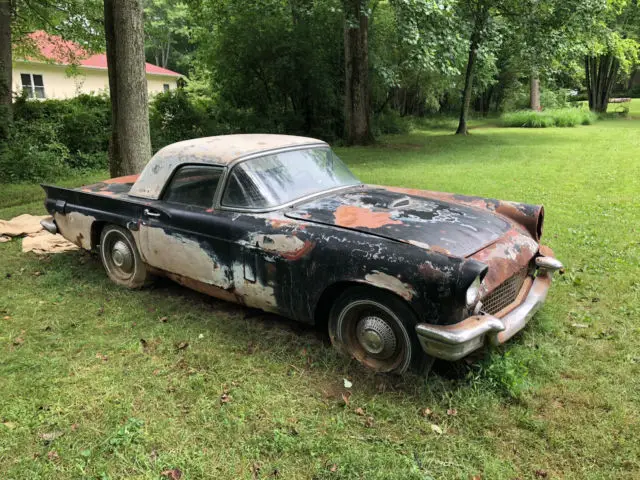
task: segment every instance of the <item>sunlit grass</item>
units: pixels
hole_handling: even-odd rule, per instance
[[[468,365],[439,366],[427,380],[411,376],[402,379],[371,375],[333,353],[324,334],[275,317],[216,301],[164,281],[149,289],[132,292],[115,287],[107,279],[97,258],[78,253],[41,258],[20,253],[19,241],[0,245],[0,456],[3,478],[160,478],[160,472],[179,467],[185,478],[467,479],[476,474],[486,479],[586,478],[638,478],[640,474],[640,328],[637,321],[640,316],[640,121],[618,120],[572,129],[473,128],[469,137],[458,137],[443,128],[384,138],[374,147],[342,149],[338,152],[364,181],[470,194],[546,204],[545,240],[567,266],[567,274],[555,282],[547,303],[525,332],[504,348]],[[37,186],[2,187],[0,219],[27,212],[42,213],[42,195]],[[348,406],[344,403],[343,377],[354,382]],[[68,184],[98,180],[97,176],[69,180]],[[224,392],[232,399],[222,403]]]

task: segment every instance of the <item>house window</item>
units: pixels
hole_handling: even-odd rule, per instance
[[[28,98],[45,98],[45,93],[42,75],[34,74],[21,73],[22,90]]]
[[[170,89],[170,85],[168,84],[163,84],[163,88],[164,92],[168,92]]]

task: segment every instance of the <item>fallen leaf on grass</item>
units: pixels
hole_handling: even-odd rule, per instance
[[[431,424],[431,430],[435,433],[439,435],[443,435],[443,431],[441,427],[435,424]]]
[[[457,410],[453,408],[447,410],[447,415],[452,416],[456,416],[457,414]]]
[[[481,475],[474,475],[470,477],[470,480],[482,480],[482,479]]]
[[[427,417],[430,416],[433,412],[430,408],[426,407],[428,408],[421,409],[421,414],[423,417]]]
[[[364,410],[360,407],[358,407],[355,411],[356,414],[360,416],[364,416],[365,414]]]
[[[182,350],[186,349],[189,345],[189,343],[184,341],[177,344],[176,347],[178,350]]]
[[[24,343],[24,339],[21,337],[17,337],[13,339],[13,345],[18,346],[22,345]]]
[[[5,320],[10,320],[11,318],[11,317],[7,315],[2,318]]]
[[[351,392],[348,391],[341,394],[341,396],[343,401],[346,406],[349,406]]]
[[[344,388],[348,389],[352,387],[353,386],[352,382],[345,378],[343,380]]]
[[[77,430],[79,427],[80,426],[76,423],[75,423],[71,425],[71,429],[73,432],[77,431]]]
[[[548,474],[547,471],[540,469],[539,469],[535,471],[535,476],[539,478],[547,478]]]
[[[101,360],[105,362],[108,361],[108,356],[106,355],[104,355],[99,352],[97,352],[95,358],[96,358]]]
[[[177,468],[175,468],[171,469],[165,470],[161,472],[161,476],[167,477],[168,478],[172,480],[180,480],[182,476],[182,474],[181,470]]]
[[[223,393],[220,398],[220,402],[221,404],[225,404],[231,402],[232,400],[232,396],[227,392],[223,392]]]
[[[42,433],[37,436],[42,440],[46,442],[50,442],[64,435],[64,432],[60,431],[53,431],[55,432]]]
[[[17,426],[14,422],[8,421],[3,421],[2,424],[9,429],[12,430]]]
[[[252,466],[252,475],[253,479],[257,480],[259,478],[259,474],[261,467],[262,466],[258,463],[254,463]]]
[[[168,321],[168,317],[164,316],[159,319],[159,322],[164,323],[166,323]]]
[[[338,469],[338,468],[337,464],[334,463],[329,469],[329,471],[335,473]]]
[[[366,419],[365,423],[365,427],[370,428],[372,428],[374,424],[374,418],[370,416]]]
[[[58,454],[55,450],[52,450],[47,453],[47,458],[52,461],[55,461],[59,459],[59,455]]]

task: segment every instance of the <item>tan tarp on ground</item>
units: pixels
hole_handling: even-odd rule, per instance
[[[27,214],[23,214],[10,220],[0,220],[0,243],[8,242],[12,237],[25,236],[22,242],[22,252],[33,252],[37,254],[57,253],[72,250],[78,249],[78,247],[64,238],[60,234],[53,235],[45,230],[40,224],[40,220],[52,218],[48,216],[35,216]]]

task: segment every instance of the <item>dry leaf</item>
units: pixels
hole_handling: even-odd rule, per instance
[[[351,392],[348,391],[341,394],[342,400],[344,401],[345,405],[349,406]]]
[[[225,404],[231,402],[232,400],[232,396],[226,392],[225,392],[221,395],[220,399],[220,403],[223,404]]]
[[[13,422],[7,421],[3,421],[2,424],[6,427],[11,430],[15,428],[16,426],[17,425]]]
[[[161,472],[161,476],[165,476],[171,480],[180,480],[182,476],[182,474],[181,470],[177,468],[172,468],[174,469],[165,470]]]
[[[189,343],[184,341],[177,344],[176,347],[178,350],[182,350],[186,349],[189,345]]]
[[[447,415],[452,416],[456,416],[457,414],[457,410],[453,408],[447,410]]]
[[[470,477],[470,480],[482,480],[482,479],[481,475],[474,475]]]
[[[42,433],[37,436],[42,440],[46,442],[50,442],[64,435],[64,432],[60,431],[53,431],[55,432],[43,433]]]
[[[423,417],[427,417],[431,415],[434,412],[429,408],[428,407],[421,410],[421,414]]]
[[[24,339],[21,337],[17,337],[13,339],[13,345],[18,346],[23,344],[24,343]]]
[[[105,362],[108,361],[108,356],[106,355],[104,355],[99,352],[97,352],[95,357]]]
[[[164,316],[159,319],[159,322],[164,323],[166,323],[168,321],[168,317]]]
[[[77,430],[79,427],[80,426],[76,423],[75,423],[71,425],[71,429],[73,432],[77,431]]]
[[[364,410],[360,407],[358,407],[355,411],[356,414],[360,416],[364,416],[365,414]]]
[[[374,424],[374,418],[370,416],[366,419],[365,423],[365,427],[370,428],[372,428]]]
[[[338,469],[337,463],[336,465],[335,463],[329,468],[330,472],[336,472]]]
[[[7,315],[2,318],[5,320],[10,320],[11,318],[11,317]]]
[[[47,458],[52,461],[55,461],[59,459],[59,455],[58,454],[55,450],[52,450],[47,453]]]
[[[344,388],[347,389],[351,388],[353,386],[352,382],[345,378],[343,380]]]
[[[435,424],[431,424],[431,430],[435,433],[442,436],[443,432],[442,428]]]

